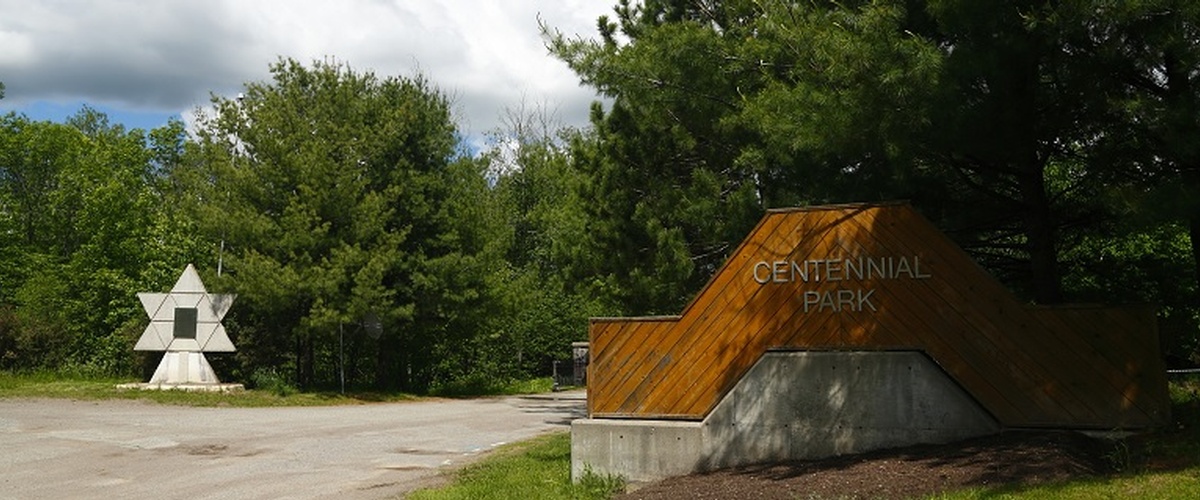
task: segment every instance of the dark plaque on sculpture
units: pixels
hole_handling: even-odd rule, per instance
[[[194,308],[175,308],[174,334],[173,337],[177,339],[195,339],[197,327],[197,310]]]

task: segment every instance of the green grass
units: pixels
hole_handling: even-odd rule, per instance
[[[545,377],[526,380],[498,380],[487,377],[474,377],[466,380],[437,385],[430,391],[430,395],[444,397],[470,397],[479,396],[533,394],[550,392],[553,387],[553,378]]]
[[[566,431],[547,435],[503,447],[484,459],[457,471],[454,483],[444,488],[419,490],[406,498],[418,500],[482,499],[604,499],[623,489],[623,484],[619,479],[602,477],[590,474],[574,485],[570,479],[570,435]]]
[[[1193,466],[1182,470],[1162,472],[1150,472],[1122,475],[1115,477],[1072,481],[1067,483],[1024,488],[1003,487],[987,488],[975,488],[932,497],[941,500],[1004,499],[1074,499],[1085,500],[1105,498],[1168,499],[1185,499],[1196,498],[1200,493],[1200,466]]]
[[[78,376],[48,372],[30,373],[16,373],[0,371],[0,398],[64,398],[84,400],[121,399],[146,400],[164,404],[199,406],[225,406],[248,407],[347,405],[377,402],[391,402],[417,400],[420,396],[404,393],[391,393],[364,391],[350,391],[343,395],[336,391],[300,391],[273,373],[256,374],[253,381],[260,389],[226,393],[117,389],[115,385],[134,381],[125,379]],[[440,386],[430,392],[430,396],[449,397],[464,397],[545,393],[551,391],[554,381],[549,377],[526,380],[494,381],[484,379]]]
[[[249,390],[225,393],[189,392],[174,390],[152,390],[118,389],[116,384],[134,382],[130,380],[76,377],[50,373],[22,373],[0,372],[0,398],[58,398],[82,400],[108,400],[115,399],[142,400],[165,404],[192,406],[273,407],[286,406],[321,406],[362,404],[370,402],[390,402],[416,400],[417,396],[401,393],[355,392],[343,395],[336,392],[310,392],[263,390]]]

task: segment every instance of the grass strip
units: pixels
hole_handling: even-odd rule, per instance
[[[48,373],[13,373],[0,371],[0,398],[51,398],[85,400],[141,400],[164,404],[205,407],[272,407],[349,405],[376,402],[393,402],[417,400],[417,396],[400,393],[354,392],[343,395],[336,392],[285,392],[266,390],[248,390],[222,393],[214,392],[190,392],[178,390],[157,390],[117,389],[118,384],[131,382],[131,380],[75,377]]]
[[[440,488],[420,490],[405,498],[422,500],[538,498],[536,499],[606,499],[625,487],[621,479],[588,474],[578,483],[572,483],[570,476],[570,436],[568,432],[558,432],[502,447],[481,461],[458,470],[453,484]]]
[[[554,388],[554,383],[552,377],[545,377],[521,380],[500,380],[487,377],[471,377],[464,380],[445,383],[435,385],[428,393],[433,396],[444,397],[465,397],[511,395],[543,393],[551,392]]]
[[[1086,500],[1102,498],[1191,499],[1200,494],[1200,465],[1181,470],[1173,471],[1141,473],[1112,477],[1080,480],[1057,484],[1021,488],[1004,486],[988,488],[974,488],[952,492],[930,498],[941,500],[961,500],[994,499],[1000,500],[1039,499]]]

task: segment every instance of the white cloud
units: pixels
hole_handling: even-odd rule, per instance
[[[538,30],[538,18],[564,33],[594,36],[595,18],[611,10],[612,1],[598,0],[467,1],[359,0],[333,2],[309,1],[176,0],[156,2],[119,0],[79,2],[0,0],[0,80],[7,86],[5,107],[41,101],[85,102],[138,111],[180,113],[206,103],[210,92],[234,95],[244,82],[268,79],[268,65],[284,56],[305,62],[332,57],[360,71],[374,71],[378,76],[423,74],[455,100],[460,124],[467,134],[478,135],[498,127],[505,108],[518,107],[523,100],[555,107],[565,125],[585,125],[588,105],[595,98],[562,63],[548,55]]]

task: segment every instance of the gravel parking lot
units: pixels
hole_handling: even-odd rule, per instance
[[[337,498],[341,500],[388,498],[436,481],[441,472],[466,463],[500,444],[521,440],[550,431],[568,429],[570,420],[584,416],[584,395],[580,391],[541,396],[429,401],[351,406],[296,408],[190,408],[131,401],[90,402],[36,399],[0,400],[0,499],[69,498],[189,498],[292,499]]]

